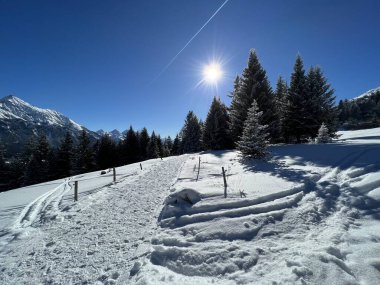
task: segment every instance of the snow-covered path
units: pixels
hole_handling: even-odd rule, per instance
[[[40,219],[29,224],[0,250],[0,284],[111,284],[116,283],[127,284],[132,267],[138,268],[140,259],[147,253],[150,247],[150,240],[156,228],[158,215],[170,187],[175,181],[185,157],[178,157],[168,159],[153,165],[145,172],[119,180],[115,185],[110,185],[93,194],[83,198],[76,204],[66,207],[61,212],[52,207],[54,219]]]

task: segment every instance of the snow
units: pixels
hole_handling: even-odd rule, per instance
[[[43,124],[63,126],[67,126],[69,125],[78,130],[82,130],[82,127],[78,124],[56,111],[48,109],[44,109],[33,106],[19,98],[15,96],[10,95],[1,99],[0,112],[0,118],[5,119],[18,119],[27,122],[34,122],[37,124]]]
[[[352,101],[363,98],[369,96],[378,91],[380,91],[380,87],[379,87],[372,89],[350,100]]]
[[[9,284],[181,284],[380,284],[380,128],[367,130],[341,132],[341,137],[332,143],[272,146],[270,161],[242,160],[236,151],[205,152],[143,162],[143,170],[136,164],[117,168],[117,182],[112,184],[112,172],[100,176],[100,171],[11,191],[0,194],[1,237],[0,254],[0,283]],[[73,202],[73,180],[79,180],[79,202]],[[225,199],[222,166],[226,170],[227,195]]]

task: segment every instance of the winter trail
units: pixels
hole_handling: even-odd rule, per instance
[[[170,187],[176,179],[180,168],[186,157],[178,157],[158,161],[149,168],[138,175],[124,177],[115,184],[109,185],[97,192],[83,198],[76,204],[62,211],[57,211],[60,198],[69,187],[62,185],[36,200],[23,213],[17,225],[26,226],[33,224],[33,234],[17,238],[11,242],[0,251],[0,279],[2,284],[112,284],[116,283],[125,284],[129,282],[131,268],[133,272],[139,269],[141,259],[150,251],[150,240],[156,229],[158,215],[164,199],[167,195]],[[54,215],[55,219],[36,219],[42,216]]]

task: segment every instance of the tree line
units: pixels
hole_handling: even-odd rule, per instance
[[[338,111],[335,105],[334,91],[324,75],[320,67],[310,67],[306,73],[301,56],[297,55],[289,85],[280,75],[274,91],[272,89],[265,71],[261,64],[255,51],[251,50],[249,54],[248,63],[242,74],[236,77],[233,91],[230,95],[232,104],[228,107],[218,98],[214,97],[206,119],[204,123],[199,120],[194,113],[190,111],[186,118],[184,126],[177,137],[180,141],[181,148],[179,153],[193,152],[204,150],[214,150],[230,148],[238,148],[245,156],[259,158],[265,156],[267,143],[299,143],[317,139],[321,127],[326,131],[329,137],[334,137],[337,130]]]
[[[140,131],[135,131],[131,126],[118,144],[112,140],[108,134],[104,134],[101,138],[94,143],[91,143],[90,138],[87,132],[83,130],[80,136],[77,144],[75,144],[72,136],[68,131],[62,140],[58,148],[53,148],[50,144],[45,134],[42,134],[37,137],[32,137],[21,154],[10,160],[6,158],[4,147],[0,145],[0,191],[11,189],[57,179],[69,177],[74,175],[128,164],[153,158],[166,157],[176,152],[176,146],[170,137],[162,138],[153,131],[150,136],[146,128],[144,128]]]
[[[136,132],[131,126],[119,143],[115,142],[106,134],[92,145],[86,132],[82,132],[78,144],[74,145],[71,135],[68,132],[57,149],[52,149],[44,135],[30,141],[22,155],[10,163],[5,163],[3,150],[0,146],[0,189],[10,189],[74,175],[81,173],[123,165],[149,159],[202,151],[238,148],[245,157],[258,158],[265,157],[268,144],[289,143],[299,143],[312,140],[323,134],[323,138],[317,140],[324,143],[336,135],[338,119],[338,110],[335,104],[334,92],[323,73],[320,67],[311,67],[305,72],[301,56],[297,55],[289,84],[280,76],[273,91],[265,71],[261,64],[255,51],[249,51],[248,62],[241,75],[236,76],[233,90],[230,95],[231,103],[228,107],[218,98],[214,96],[204,123],[192,111],[188,112],[183,126],[173,141],[170,136],[163,139],[153,131],[150,136],[146,128]]]
[[[340,100],[338,105],[339,115],[338,117],[340,126],[345,129],[359,129],[380,127],[380,89],[376,89],[365,96],[351,100]]]

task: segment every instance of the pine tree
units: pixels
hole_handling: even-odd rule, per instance
[[[291,141],[295,139],[299,144],[305,132],[307,122],[304,120],[307,118],[308,106],[307,107],[308,102],[306,99],[306,80],[305,71],[303,67],[303,62],[300,55],[297,55],[296,61],[295,63],[293,72],[291,76],[291,80],[289,89],[288,104],[286,112],[285,121],[285,136],[287,141]]]
[[[83,173],[91,171],[95,169],[95,156],[88,134],[85,130],[82,130],[76,150],[76,170],[75,168],[76,173]]]
[[[158,146],[157,141],[157,137],[154,131],[153,131],[150,137],[149,143],[147,149],[147,155],[149,159],[151,159],[160,157],[159,149]]]
[[[202,131],[200,122],[195,114],[191,111],[189,111],[182,129],[182,150],[184,153],[188,153],[197,152],[202,150],[202,145],[201,141]]]
[[[132,127],[131,125],[128,131],[127,131],[121,144],[123,155],[124,156],[123,163],[125,164],[134,163],[138,161],[139,161],[140,152],[139,145],[139,140],[135,132]]]
[[[159,157],[162,158],[164,156],[163,145],[162,140],[160,135],[158,135],[157,138],[157,144],[159,153]]]
[[[181,154],[180,152],[180,148],[181,142],[178,134],[177,134],[173,142],[173,145],[171,149],[171,155],[177,155]]]
[[[116,145],[114,141],[112,140],[108,134],[106,134],[101,137],[96,146],[97,146],[97,157],[96,157],[98,168],[103,169],[114,167],[117,163],[116,154]]]
[[[29,145],[27,151],[27,152],[31,152],[27,160],[27,164],[24,172],[23,179],[23,185],[28,185],[37,183],[48,180],[50,174],[49,171],[50,167],[49,162],[49,158],[51,151],[49,143],[47,139],[46,135],[43,134],[39,136],[35,145]]]
[[[278,126],[279,136],[277,142],[281,142],[284,141],[284,123],[287,105],[288,95],[288,87],[286,83],[281,76],[278,79],[276,86],[275,97],[275,107],[276,105],[275,111],[277,115],[278,121]]]
[[[316,142],[319,143],[328,143],[332,141],[332,138],[330,136],[329,131],[325,124],[323,122],[318,131],[318,135],[316,139]]]
[[[263,111],[262,119],[263,123],[268,125],[268,131],[270,134],[270,139],[274,141],[278,136],[278,120],[274,111],[275,107],[273,93],[266,75],[266,71],[262,67],[255,51],[251,49],[249,56],[248,65],[244,70],[242,76],[235,83],[235,91],[234,89],[230,110],[230,126],[232,138],[234,142],[238,141],[242,133],[244,123],[247,117],[248,109],[251,107],[253,100],[256,100],[258,105],[259,109]]]
[[[214,97],[211,105],[204,125],[202,137],[203,144],[206,149],[214,150],[218,150],[225,149],[232,147],[232,142],[229,131],[229,118],[226,106],[221,102],[219,98]]]
[[[148,158],[147,151],[148,146],[150,138],[148,132],[146,128],[144,127],[141,131],[139,135],[139,142],[140,156],[140,160],[144,160]]]
[[[244,157],[249,158],[260,159],[264,158],[268,153],[267,149],[268,145],[268,135],[267,126],[261,124],[261,119],[263,112],[258,110],[258,106],[255,100],[254,100],[251,107],[248,111],[248,115],[247,119],[244,124],[243,134],[240,139],[237,143],[237,147],[241,152]]]
[[[164,139],[163,148],[164,153],[164,157],[167,157],[171,155],[171,150],[173,146],[173,142],[170,136],[168,136],[168,137]]]
[[[57,154],[57,171],[56,175],[60,178],[64,177],[68,177],[72,175],[73,173],[73,168],[74,164],[73,157],[73,140],[71,135],[68,131],[62,141]]]

